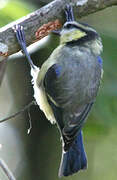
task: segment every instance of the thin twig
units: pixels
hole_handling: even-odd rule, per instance
[[[30,134],[32,128],[32,124],[30,112],[30,106],[28,109],[29,122],[29,127],[27,133],[28,134]]]
[[[22,109],[19,111],[13,114],[12,115],[0,120],[0,123],[7,121],[13,118],[14,118],[19,115],[25,111],[33,105],[37,104],[36,103],[35,101],[32,101]]]
[[[0,166],[8,178],[10,180],[16,180],[16,179],[6,164],[1,158],[0,160]]]

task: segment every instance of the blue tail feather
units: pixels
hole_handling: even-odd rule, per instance
[[[62,157],[61,163],[59,171],[59,177],[72,175],[74,173],[78,172],[80,170],[86,169],[87,167],[87,161],[86,154],[84,149],[82,135],[82,133],[81,130],[73,144],[67,152],[63,152]]]

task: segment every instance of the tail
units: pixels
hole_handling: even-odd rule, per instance
[[[87,168],[87,161],[86,154],[84,149],[82,135],[82,133],[81,130],[73,144],[67,152],[63,152],[62,154],[61,165],[60,163],[59,173],[59,177],[72,175],[73,174],[79,171],[79,170],[83,170]]]

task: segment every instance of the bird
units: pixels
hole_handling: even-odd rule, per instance
[[[65,12],[66,20],[61,29],[59,30],[54,30],[51,32],[59,37],[60,41],[58,47],[54,49],[48,59],[43,63],[41,67],[34,65],[32,60],[27,50],[24,31],[22,25],[16,25],[14,29],[18,41],[20,45],[23,52],[27,58],[30,65],[31,69],[32,82],[34,90],[34,97],[41,110],[43,111],[47,119],[53,124],[57,124],[60,134],[62,145],[62,154],[61,161],[58,174],[59,177],[72,175],[78,171],[87,169],[87,156],[84,148],[83,139],[83,134],[82,129],[96,99],[97,94],[99,90],[102,77],[103,73],[103,62],[101,56],[100,56],[103,49],[102,41],[100,35],[92,27],[87,24],[75,21],[74,18],[73,9],[71,5],[67,5],[64,12]]]

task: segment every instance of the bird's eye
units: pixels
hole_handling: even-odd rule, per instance
[[[67,28],[71,28],[73,26],[71,24],[67,24]]]
[[[71,24],[67,24],[63,27],[69,29],[73,26]]]

